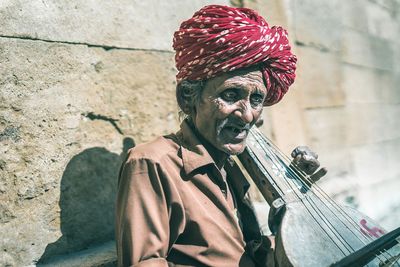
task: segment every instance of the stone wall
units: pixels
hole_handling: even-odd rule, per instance
[[[0,266],[25,266],[39,263],[61,266],[113,266],[115,259],[113,236],[113,208],[118,168],[126,150],[134,145],[151,139],[155,136],[176,130],[179,125],[174,93],[175,73],[171,46],[172,34],[179,24],[201,6],[211,3],[231,4],[227,1],[188,0],[184,1],[60,1],[38,1],[3,0],[0,4],[0,154]],[[288,28],[294,49],[299,58],[298,79],[284,100],[279,105],[266,109],[264,130],[288,153],[295,145],[307,143],[317,151],[330,173],[320,184],[337,199],[356,206],[389,228],[395,227],[400,217],[400,169],[396,166],[399,160],[400,92],[395,85],[399,83],[400,37],[400,2],[396,0],[316,1],[245,0],[230,3],[258,9],[272,25],[279,24]]]
[[[69,266],[94,266],[115,260],[106,251],[114,251],[113,239],[114,233],[114,202],[119,165],[126,150],[134,145],[151,139],[155,136],[175,131],[178,127],[177,108],[175,101],[175,72],[171,45],[172,35],[181,21],[191,16],[195,10],[212,1],[66,1],[25,1],[12,0],[0,2],[0,89],[0,266],[20,266],[33,265],[37,262]],[[99,255],[84,263],[77,260],[85,249],[88,255],[94,251]],[[69,257],[61,256],[71,253]]]
[[[400,91],[398,87],[400,80],[400,68],[398,63],[400,59],[400,0],[359,0],[344,2],[339,0],[327,1],[284,1],[243,1],[244,5],[259,10],[272,25],[284,25],[289,31],[289,36],[298,57],[297,80],[281,103],[266,110],[265,115],[266,129],[287,155],[295,145],[305,143],[317,151],[322,164],[328,168],[329,174],[318,184],[340,203],[356,207],[377,221],[388,230],[399,226],[400,216],[400,168],[398,164],[400,156],[397,152],[400,147]]]

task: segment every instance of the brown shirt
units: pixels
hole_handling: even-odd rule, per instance
[[[117,200],[116,229],[117,249],[119,266],[166,266],[170,265],[211,266],[254,266],[253,262],[245,252],[245,243],[241,228],[236,216],[234,200],[227,184],[224,172],[217,168],[212,158],[185,120],[181,125],[181,129],[177,134],[158,138],[150,143],[139,145],[130,150],[127,161],[122,167],[120,176]],[[235,181],[235,185],[240,187],[234,192],[241,191],[241,195],[248,186],[247,181]]]

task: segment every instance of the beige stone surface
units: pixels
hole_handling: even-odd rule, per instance
[[[361,32],[367,33],[373,36],[387,39],[394,42],[398,42],[399,25],[396,20],[398,14],[396,10],[400,5],[400,1],[396,0],[382,1],[373,1],[353,0],[341,6],[342,10],[342,21],[343,25]],[[357,16],[353,15],[356,10]],[[381,2],[383,3],[376,3]]]
[[[114,241],[110,241],[101,245],[88,249],[79,252],[61,256],[54,259],[47,264],[39,265],[45,267],[81,267],[104,266],[116,266],[116,247]]]
[[[385,8],[390,14],[394,15],[396,14],[398,9],[400,6],[400,1],[398,0],[372,0],[371,2],[375,4],[379,7]]]
[[[400,26],[398,22],[398,17],[399,15],[395,13],[396,8],[394,5],[386,6],[381,6],[377,7],[375,4],[365,3],[366,8],[365,13],[368,18],[367,25],[368,33],[373,36],[386,39],[399,44],[399,40],[397,37],[400,31]],[[400,8],[400,2],[397,0],[397,8]],[[395,3],[395,1],[392,2]]]
[[[354,104],[354,105],[346,107],[346,117],[347,123],[346,127],[347,143],[349,145],[361,145],[375,143],[379,143],[383,141],[398,140],[400,137],[399,129],[400,125],[400,120],[398,119],[400,115],[400,105],[366,104]]]
[[[393,43],[385,39],[366,34],[349,29],[343,31],[343,37],[341,55],[343,62],[359,66],[383,70],[393,70],[395,64],[393,59],[395,54],[395,49],[397,49],[398,45],[397,43]]]
[[[288,23],[290,18],[287,13],[291,11],[286,6],[284,1],[268,0],[253,0],[251,1],[242,1],[244,6],[244,7],[253,9],[258,11],[259,14],[264,17],[270,26],[281,26],[286,29],[288,29],[289,25]]]
[[[177,130],[178,124],[174,90],[174,69],[172,65],[172,53],[158,53],[135,51],[112,50],[106,51],[100,48],[89,48],[83,45],[71,45],[0,38],[0,62],[13,62],[0,71],[2,82],[0,94],[0,155],[1,194],[0,231],[2,235],[0,242],[0,252],[17,266],[32,264],[41,258],[80,250],[95,244],[113,239],[113,211],[118,169],[121,161],[125,136],[125,147],[151,139],[155,136]]]
[[[400,45],[400,0],[306,1],[257,0],[231,1],[131,1],[121,0],[109,2],[87,1],[33,1],[5,0],[0,3],[0,266],[33,266],[40,259],[66,266],[85,264],[92,267],[103,262],[104,256],[112,258],[113,220],[113,206],[118,168],[127,148],[178,128],[177,107],[175,101],[174,61],[171,46],[172,34],[182,20],[190,17],[195,10],[204,4],[234,2],[238,5],[258,9],[272,25],[281,25],[288,29],[293,49],[299,58],[296,82],[280,104],[265,109],[263,131],[271,137],[287,155],[297,145],[306,144],[318,152],[322,164],[330,171],[318,184],[339,202],[357,207],[389,229],[397,227],[400,220],[400,201],[398,192],[400,177],[398,164],[399,160],[400,72]],[[257,206],[265,224],[265,203]]]
[[[306,110],[304,113],[308,142],[319,149],[328,150],[335,147],[339,144],[343,146],[347,145],[346,139],[348,134],[342,129],[346,129],[346,110],[342,107],[338,107],[328,108],[312,109]]]
[[[290,9],[292,9],[292,26],[294,30],[293,34],[297,43],[303,45],[315,47],[323,51],[336,51],[340,50],[341,37],[342,33],[340,25],[341,25],[341,9],[342,3],[340,0],[324,1],[304,0],[306,1],[290,1]]]
[[[66,1],[58,0],[54,1],[40,0],[27,1],[13,0],[3,0],[0,4],[0,35],[69,42],[85,43],[95,45],[111,46],[146,49],[171,50],[173,32],[177,29],[182,21],[191,17],[194,12],[204,5],[213,3],[228,4],[227,0],[212,1],[206,0],[162,1],[153,0],[141,1],[118,0],[114,1]]]
[[[343,73],[341,82],[343,90],[346,94],[346,104],[350,105],[357,104],[367,104],[369,103],[374,104],[378,103],[399,104],[400,100],[400,90],[396,87],[398,77],[391,71],[383,70],[378,70],[360,67],[352,65],[343,65],[341,68]]]
[[[301,91],[301,108],[316,108],[342,106],[345,100],[345,95],[341,86],[342,73],[341,68],[341,63],[337,53],[331,52],[322,52],[319,50],[312,47],[299,47],[296,49],[299,60],[296,75],[296,86],[297,90]]]
[[[398,140],[391,140],[383,142],[378,142],[371,144],[360,146],[355,146],[351,148],[351,153],[353,158],[354,178],[360,186],[369,187],[377,187],[375,186],[385,187],[386,182],[394,179],[400,175],[400,171],[397,158],[392,156],[400,149],[400,142]],[[387,188],[389,193],[394,188]]]
[[[270,124],[272,129],[271,136],[272,139],[285,155],[289,155],[294,148],[298,146],[306,143],[306,138],[303,119],[300,99],[299,97],[301,93],[294,86],[277,106],[264,108],[271,114],[270,121],[265,122]]]
[[[395,77],[396,84],[399,84],[400,80],[400,64],[394,64],[392,71],[394,73]],[[400,60],[400,49],[398,49],[399,45],[398,46],[395,42],[393,45],[394,49],[394,52],[393,57],[395,62],[399,62]],[[400,30],[398,31],[400,32]],[[400,35],[400,33],[398,34]]]
[[[369,19],[366,11],[367,7],[367,6],[371,6],[375,7],[376,6],[372,3],[367,1],[359,0],[348,1],[350,2],[346,3],[346,5],[342,5],[342,20],[341,20],[344,26],[355,29],[359,31],[366,32],[368,31],[368,19]],[[357,12],[357,16],[353,15],[356,10]]]

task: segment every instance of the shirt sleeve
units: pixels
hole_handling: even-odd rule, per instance
[[[142,267],[155,266],[170,266],[166,259],[171,246],[183,228],[184,214],[178,193],[174,184],[166,177],[165,173],[159,165],[148,159],[131,159],[123,165],[119,179],[116,208],[116,231],[118,262],[118,266],[138,266]]]

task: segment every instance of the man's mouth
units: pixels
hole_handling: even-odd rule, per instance
[[[247,127],[242,128],[244,127],[230,126],[225,126],[223,129],[223,130],[229,139],[234,139],[238,141],[240,141],[244,140],[247,136],[248,131]]]

